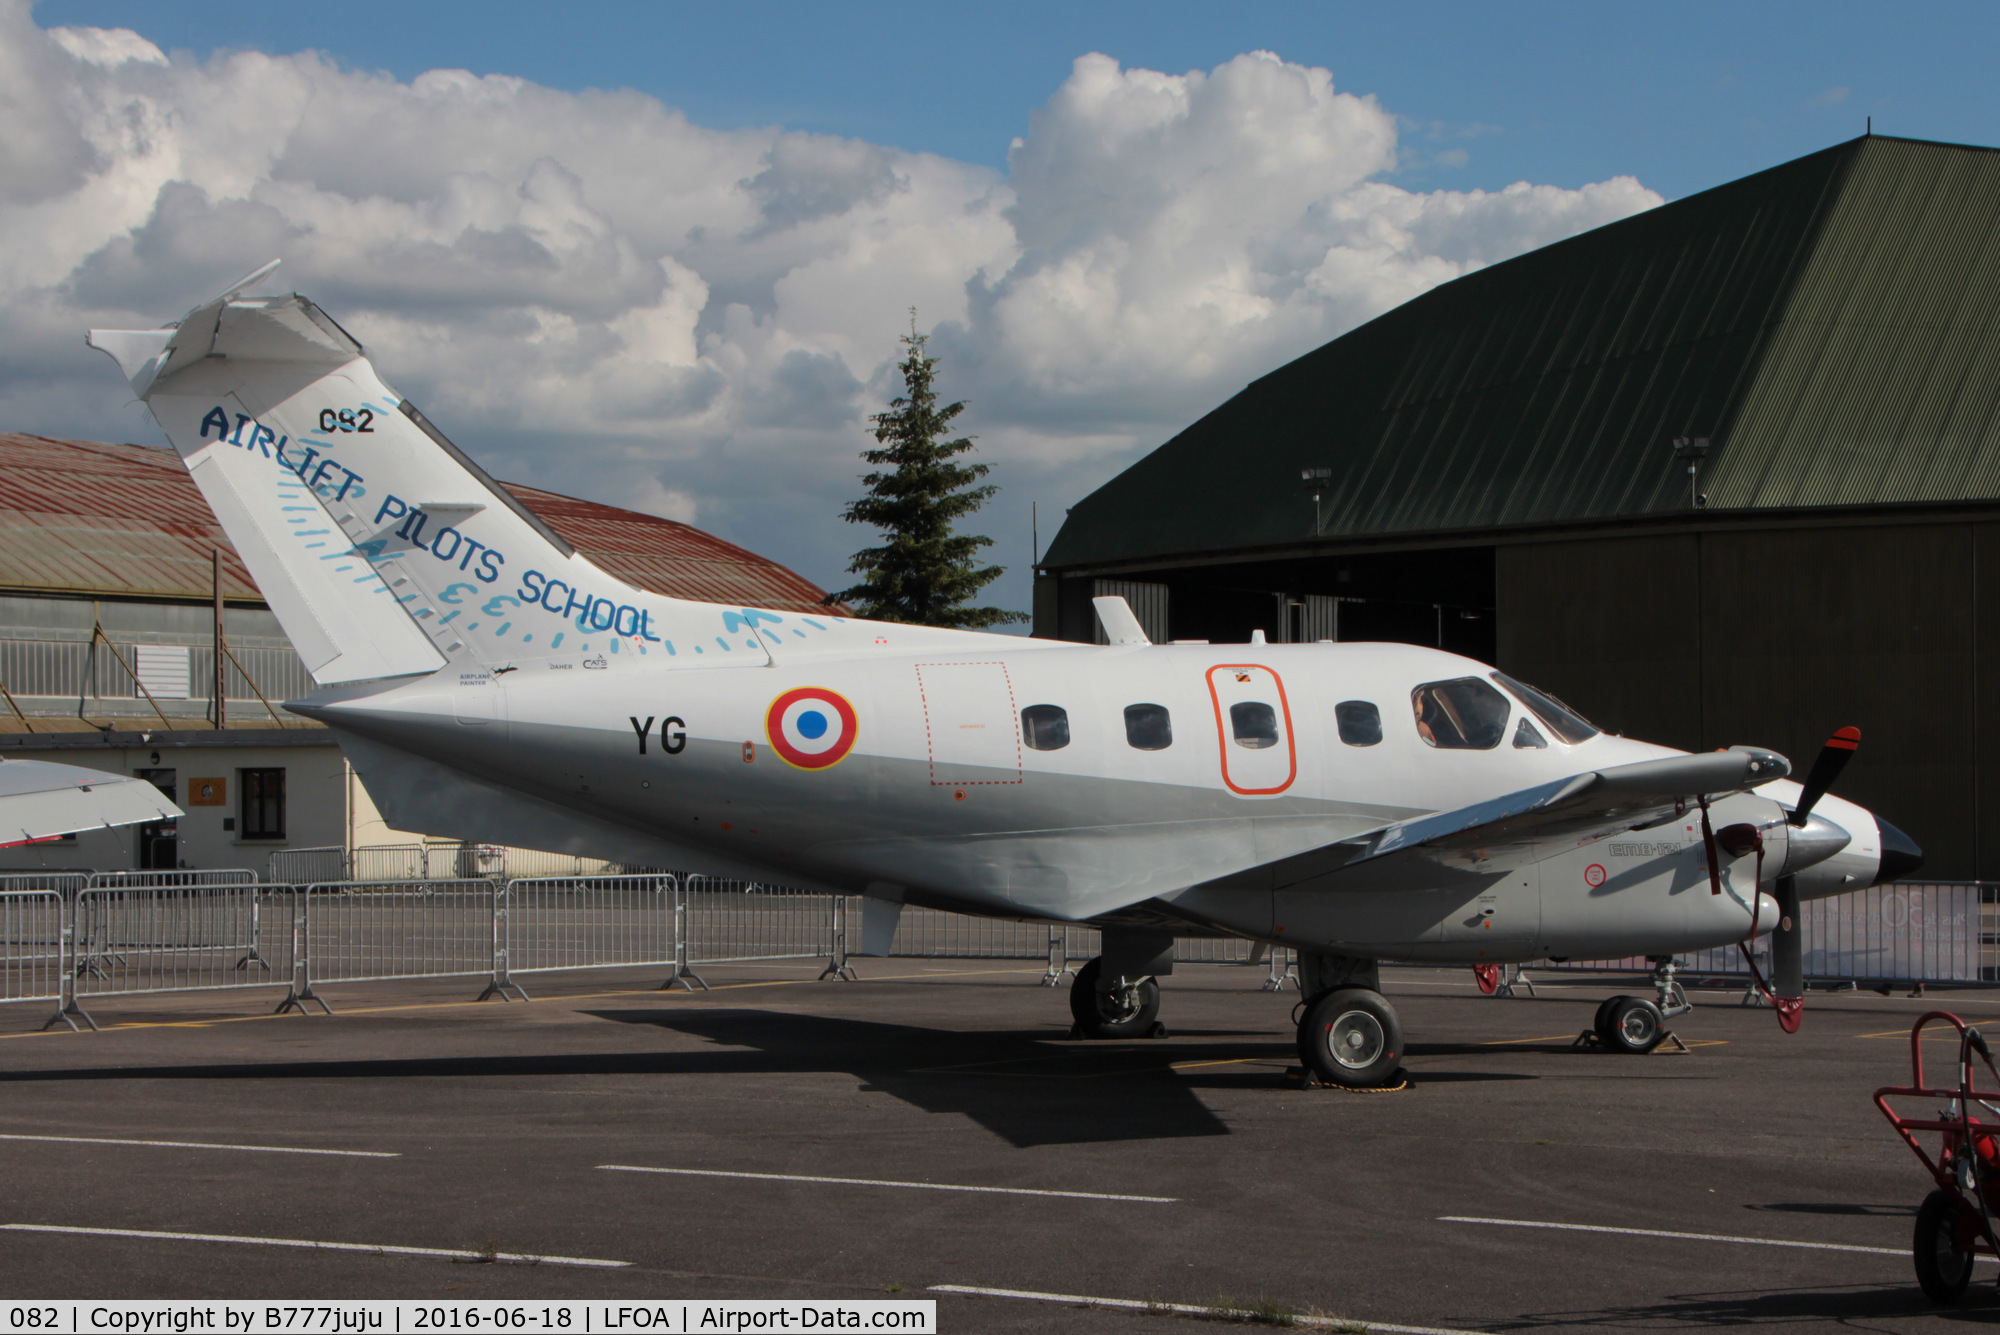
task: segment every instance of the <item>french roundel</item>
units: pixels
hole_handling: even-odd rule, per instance
[[[825,688],[804,687],[785,692],[772,703],[767,713],[766,730],[771,745],[785,762],[800,769],[815,770],[831,767],[849,755],[856,739],[858,722],[854,707],[841,695]]]

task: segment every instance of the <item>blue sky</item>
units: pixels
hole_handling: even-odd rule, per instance
[[[38,21],[133,27],[165,49],[322,50],[349,66],[409,77],[439,66],[516,75],[557,88],[637,88],[718,129],[780,124],[1004,167],[1008,144],[1082,53],[1099,50],[1128,65],[1181,74],[1257,48],[1331,71],[1337,88],[1374,95],[1412,127],[1405,149],[1420,163],[1400,179],[1413,187],[1494,188],[1523,179],[1572,187],[1628,172],[1671,199],[1859,134],[1871,113],[1883,134],[2000,144],[2000,99],[1991,63],[2000,49],[2000,5],[1978,4],[1729,3],[1195,4],[1177,2],[948,4],[913,13],[909,6],[782,3],[682,4],[608,0],[563,6],[507,0],[408,4],[353,0],[329,7],[269,3],[265,0],[40,0]],[[1437,154],[1464,149],[1464,166],[1436,166]]]
[[[2000,145],[2000,6],[1803,4],[954,4],[918,13],[888,5],[345,2],[319,7],[226,0],[0,0],[0,67],[10,71],[10,133],[0,140],[0,428],[105,439],[158,439],[76,337],[84,326],[156,326],[275,254],[286,258],[277,282],[314,296],[369,345],[384,373],[497,475],[693,522],[839,588],[847,556],[871,538],[837,518],[856,486],[868,417],[895,391],[896,337],[915,306],[1002,494],[975,521],[1009,571],[991,600],[1026,608],[1031,504],[1039,503],[1044,547],[1062,510],[1256,377],[1415,295],[1474,268],[1859,135],[1869,115],[1881,133]]]

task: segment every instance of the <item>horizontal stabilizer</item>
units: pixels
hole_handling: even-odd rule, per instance
[[[150,782],[83,767],[36,760],[0,760],[0,847],[70,834],[155,820],[174,819],[184,814]]]

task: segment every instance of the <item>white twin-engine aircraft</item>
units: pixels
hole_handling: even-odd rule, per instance
[[[1362,1088],[1389,1080],[1405,1050],[1398,1016],[1379,993],[1378,960],[1486,965],[1548,958],[1654,956],[1657,999],[1611,998],[1598,1031],[1613,1048],[1648,1050],[1684,1004],[1668,957],[1780,929],[1776,985],[1792,1025],[1798,1018],[1797,904],[1913,870],[1916,846],[1863,808],[1788,781],[1784,757],[1746,746],[1696,756],[1601,733],[1552,697],[1467,658],[1402,644],[1151,645],[1122,599],[1097,599],[1107,647],[683,601],[637,590],[600,571],[480,470],[377,373],[360,344],[308,299],[238,297],[268,266],[169,328],[94,332],[177,448],[319,687],[289,708],[329,724],[392,826],[864,896],[863,953],[884,953],[902,904],[1099,926],[1103,953],[1078,972],[1070,1003],[1084,1037],[1159,1034],[1157,976],[1170,973],[1174,935],[1227,935],[1296,948],[1306,998],[1298,1046],[1321,1080]],[[1853,748],[1838,738],[1822,778]]]

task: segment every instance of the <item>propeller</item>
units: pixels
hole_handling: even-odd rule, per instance
[[[1861,734],[1857,727],[1847,726],[1839,729],[1830,737],[1815,760],[1804,782],[1802,792],[1794,810],[1788,819],[1790,825],[1801,828],[1805,826],[1812,809],[1834,784],[1860,744]]]
[[[1771,935],[1771,999],[1782,1027],[1789,1033],[1796,1032],[1802,1021],[1804,993],[1803,964],[1803,934],[1800,919],[1800,901],[1795,876],[1785,875],[1775,880],[1774,895],[1780,918]],[[1803,830],[1815,805],[1833,785],[1860,744],[1861,734],[1857,727],[1847,726],[1833,732],[1810,768],[1794,811],[1788,818],[1789,826]]]

